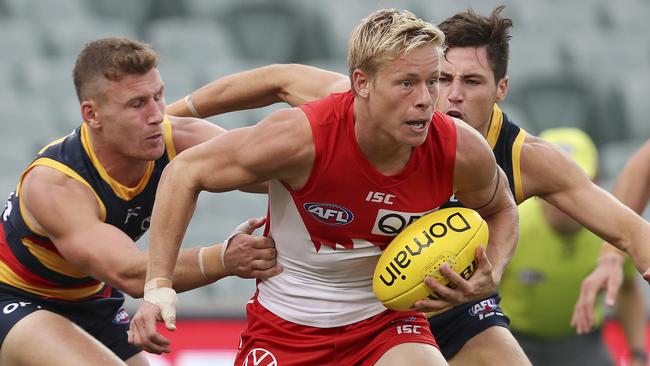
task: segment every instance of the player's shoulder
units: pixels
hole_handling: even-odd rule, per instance
[[[575,183],[574,177],[578,174],[581,174],[580,168],[557,146],[536,136],[531,135],[527,135],[521,151],[520,160],[520,167],[522,178],[522,183],[526,188],[527,196],[540,195],[562,191],[567,189]]]
[[[171,127],[171,131],[175,134],[185,133],[189,131],[193,131],[197,129],[202,129],[206,128],[217,129],[223,131],[224,129],[215,124],[203,119],[192,117],[183,117],[168,115],[166,115],[164,120],[162,123],[164,129]]]
[[[474,157],[479,157],[482,155],[493,157],[492,151],[484,137],[476,130],[460,119],[450,117],[455,126],[457,138],[457,154],[465,155],[469,158]]]
[[[25,172],[22,180],[21,189],[21,193],[26,190],[35,191],[51,192],[56,189],[64,189],[70,193],[81,192],[84,196],[87,189],[84,187],[89,183],[78,174],[69,168],[61,168],[45,165],[35,165]]]
[[[311,137],[311,131],[308,119],[304,111],[300,108],[282,108],[273,112],[259,122],[255,127],[262,132],[266,133],[277,134],[277,137],[298,138],[306,134]]]
[[[55,216],[65,213],[82,213],[87,214],[94,218],[104,214],[103,209],[97,205],[98,198],[91,185],[80,176],[70,171],[64,171],[48,166],[33,166],[24,176],[21,182],[19,194],[24,204],[24,209],[28,212]]]
[[[537,136],[527,133],[522,146],[521,154],[522,164],[533,166],[546,162],[551,162],[559,160],[565,160],[566,156],[562,152],[560,148],[553,144]]]

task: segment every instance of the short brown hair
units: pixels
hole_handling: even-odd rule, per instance
[[[128,38],[111,37],[97,40],[86,44],[78,56],[73,71],[73,78],[77,96],[80,102],[89,97],[91,92],[88,87],[101,76],[114,82],[126,75],[139,74],[145,74],[158,65],[159,56],[148,44]]]
[[[439,27],[444,32],[446,39],[446,46],[449,48],[460,47],[481,47],[486,46],[488,61],[491,66],[496,82],[506,76],[509,57],[509,41],[511,38],[509,31],[513,24],[511,19],[502,17],[501,13],[506,6],[500,5],[493,11],[489,17],[479,15],[471,8],[463,12],[458,13],[440,23]]]
[[[355,69],[360,69],[372,75],[386,62],[393,60],[401,54],[412,50],[426,44],[432,44],[440,48],[441,54],[445,36],[438,27],[424,21],[407,11],[400,11],[396,9],[383,9],[374,12],[364,19],[353,31],[350,37],[348,51],[348,62],[350,78]]]

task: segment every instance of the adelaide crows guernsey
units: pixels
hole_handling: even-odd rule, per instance
[[[163,132],[166,153],[157,160],[150,163],[144,176],[136,187],[125,187],[111,178],[94,154],[91,148],[87,128],[84,124],[69,135],[53,142],[43,148],[21,176],[17,189],[10,196],[4,210],[2,224],[0,228],[0,283],[45,298],[67,300],[78,300],[109,296],[110,288],[82,271],[64,259],[50,239],[43,233],[39,233],[22,214],[20,191],[23,176],[34,166],[46,166],[61,172],[71,178],[80,182],[93,191],[101,211],[101,217],[104,222],[118,228],[135,241],[148,229],[156,190],[160,177],[165,166],[176,155],[172,140],[170,123],[166,118],[163,123]]]
[[[486,139],[489,145],[492,149],[497,163],[504,172],[508,179],[509,187],[517,203],[523,202],[524,198],[521,181],[520,164],[520,156],[522,147],[526,136],[526,132],[511,121],[507,115],[495,104],[493,108],[493,112]],[[463,206],[454,196],[442,207],[461,207]]]
[[[409,223],[426,213],[431,212],[447,201],[453,191],[453,180],[456,149],[456,127],[452,119],[442,114],[434,113],[425,143],[414,148],[409,161],[399,173],[388,176],[381,173],[367,160],[356,142],[353,111],[354,95],[347,91],[301,106],[311,125],[315,155],[310,177],[304,187],[296,190],[277,180],[270,183],[268,236],[273,237],[283,273],[258,282],[258,301],[267,309],[286,320],[303,325],[326,328],[350,324],[373,316],[385,310],[372,292],[372,276],[380,253],[398,232]]]

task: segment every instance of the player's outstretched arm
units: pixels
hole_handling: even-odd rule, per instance
[[[518,211],[509,190],[506,176],[498,167],[491,150],[481,135],[461,121],[457,121],[458,141],[454,181],[456,197],[467,207],[475,209],[488,224],[490,231],[489,243],[486,251],[481,248],[477,250],[478,267],[470,279],[465,280],[446,265],[441,266],[440,271],[456,285],[455,289],[447,288],[431,278],[425,278],[426,284],[441,296],[444,300],[425,300],[418,302],[419,308],[425,311],[433,311],[487,296],[496,290],[504,268],[511,258],[517,243],[518,233]]]
[[[582,282],[580,294],[572,317],[572,324],[579,334],[589,332],[594,325],[594,307],[599,293],[605,289],[605,303],[610,306],[614,306],[621,286],[623,282],[623,274],[624,252],[604,241],[602,251],[596,267]],[[613,194],[623,203],[639,214],[643,212],[650,197],[650,142],[646,142],[643,147],[629,159],[614,185]]]
[[[527,142],[522,150],[522,164],[524,187],[557,207],[597,235],[630,255],[639,272],[644,273],[650,268],[650,225],[645,220],[606,191],[592,182],[582,169],[555,145],[537,138],[530,137],[532,142]]]
[[[225,76],[209,83],[185,97],[169,105],[166,110],[168,114],[176,116],[208,117],[232,111],[262,107],[284,101],[292,106],[298,106],[310,101],[324,97],[334,92],[341,92],[350,89],[349,79],[344,75],[305,65],[295,64],[275,64]]]
[[[262,182],[272,178],[280,179],[292,186],[304,185],[310,171],[313,158],[313,147],[310,126],[303,112],[298,109],[287,109],[276,112],[255,126],[233,130],[222,134],[212,140],[189,149],[180,154],[165,168],[158,188],[152,216],[149,259],[147,269],[147,282],[145,286],[145,301],[160,305],[168,302],[169,298],[175,296],[169,288],[172,282],[175,263],[184,234],[194,210],[198,194],[204,190],[219,192],[232,190],[243,185]],[[168,328],[172,323],[176,313],[172,303],[171,309],[160,307]],[[148,293],[159,294],[148,298]],[[147,284],[151,292],[147,291]]]
[[[32,227],[42,235],[50,238],[61,255],[69,264],[61,262],[60,266],[80,276],[86,274],[123,291],[133,297],[142,297],[146,270],[147,252],[140,250],[128,236],[114,226],[104,223],[102,209],[92,191],[81,182],[49,167],[38,166],[31,169],[25,177],[21,188],[22,212]],[[263,220],[254,220],[243,230],[239,230],[225,251],[222,243],[207,247],[183,250],[178,259],[175,276],[175,287],[179,292],[203,286],[229,275],[263,278],[279,273],[280,269],[276,264],[274,244],[271,239],[249,235],[257,227],[262,225]],[[224,239],[229,234],[223,233]]]

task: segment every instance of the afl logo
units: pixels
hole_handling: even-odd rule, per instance
[[[115,324],[128,324],[129,322],[129,316],[127,312],[126,312],[124,308],[120,308],[111,321]]]
[[[243,366],[277,366],[278,364],[276,359],[274,355],[269,351],[265,349],[261,348],[253,348],[247,355],[242,365]]]
[[[323,224],[336,226],[345,225],[353,221],[354,217],[353,213],[349,209],[335,204],[325,203],[305,203],[304,208],[310,215]]]

